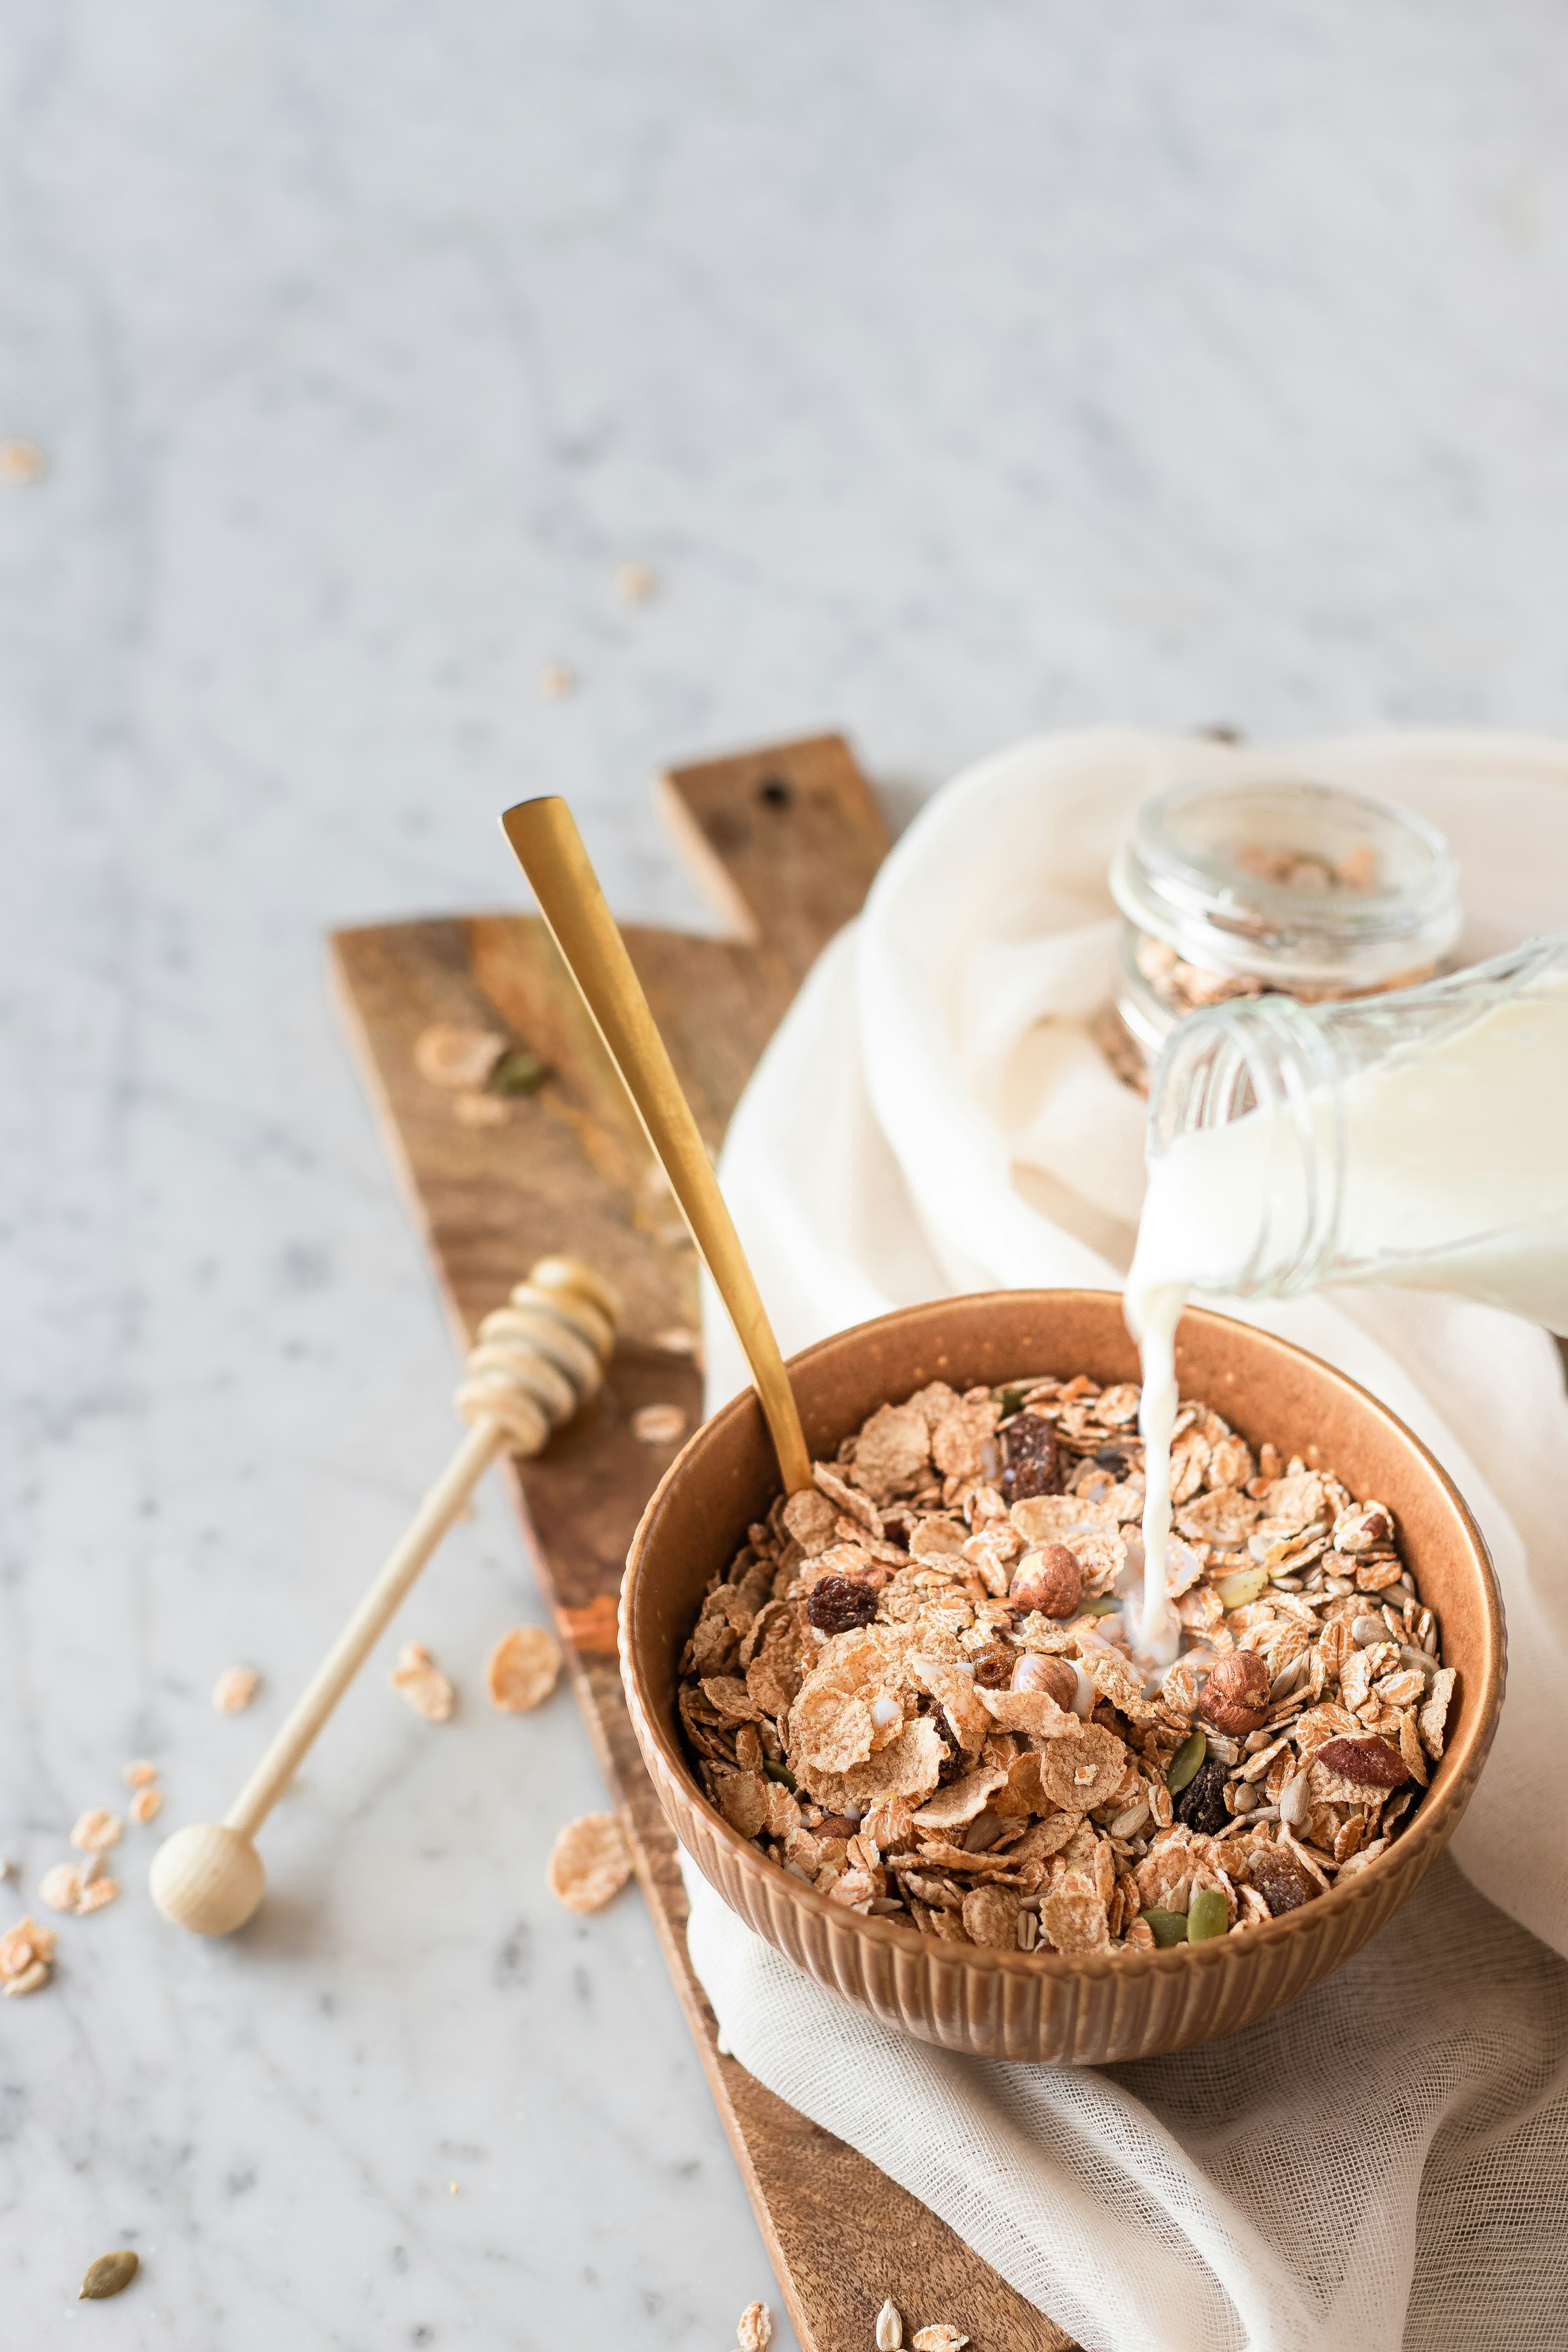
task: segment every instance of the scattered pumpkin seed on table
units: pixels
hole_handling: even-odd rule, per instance
[[[117,2294],[129,2285],[139,2269],[139,2257],[132,2250],[121,2249],[105,2254],[92,2263],[84,2274],[78,2299],[104,2299]]]

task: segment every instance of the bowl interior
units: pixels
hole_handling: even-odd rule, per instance
[[[1177,1332],[1176,1360],[1182,1395],[1202,1399],[1254,1445],[1271,1440],[1283,1455],[1332,1470],[1360,1500],[1377,1498],[1392,1507],[1420,1594],[1439,1618],[1445,1662],[1459,1669],[1444,1754],[1408,1838],[1445,1790],[1465,1776],[1490,1736],[1502,1680],[1503,1631],[1495,1581],[1480,1534],[1452,1483],[1415,1435],[1355,1382],[1289,1343],[1208,1310],[1188,1310]],[[939,1379],[960,1390],[1029,1375],[1088,1375],[1101,1385],[1139,1380],[1139,1360],[1115,1292],[1032,1291],[981,1294],[914,1307],[839,1334],[791,1360],[790,1370],[813,1458],[825,1459],[880,1405]],[[780,1488],[777,1469],[756,1397],[748,1390],[703,1424],[660,1482],[633,1548],[625,1605],[624,1666],[658,1750],[700,1804],[707,1801],[686,1760],[675,1706],[679,1661],[713,1571],[724,1568]]]

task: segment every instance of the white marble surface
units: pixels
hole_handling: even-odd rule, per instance
[[[5,790],[0,1844],[24,1870],[0,1895],[6,1920],[132,1754],[161,1759],[175,1818],[218,1810],[448,1440],[448,1343],[324,999],[320,934],[338,921],[517,899],[493,817],[530,786],[570,792],[623,911],[691,919],[695,902],[656,834],[647,781],[659,760],[840,721],[903,803],[963,759],[1029,729],[1105,717],[1289,733],[1391,720],[1568,727],[1564,44],[1551,4],[1083,0],[799,0],[792,8],[624,1],[16,2],[0,21],[0,430],[42,445],[46,478],[0,491],[0,776]],[[723,2347],[767,2265],[635,1894],[590,1924],[559,1911],[541,1881],[552,1828],[600,1793],[570,1702],[509,1722],[476,1704],[475,1666],[498,1626],[537,1609],[517,1538],[489,1497],[407,1612],[468,1685],[460,1720],[432,1731],[366,1679],[267,1834],[276,1892],[252,1931],[216,1948],[179,1939],[150,1913],[136,1835],[117,1907],[63,1927],[57,1984],[0,2011],[0,2303],[7,2344],[102,2339],[139,2352],[381,2352],[396,2346]],[[118,2305],[71,2302],[85,2261],[119,2242],[142,2250],[144,2275]],[[268,1676],[254,1714],[221,1721],[205,1693],[237,1656]],[[632,610],[608,584],[623,558],[658,564],[664,593]],[[574,664],[580,690],[550,703],[535,681],[546,660]]]

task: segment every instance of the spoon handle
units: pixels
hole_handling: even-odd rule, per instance
[[[533,889],[541,910],[634,1104],[736,1330],[751,1368],[788,1492],[813,1486],[810,1458],[784,1361],[705,1147],[569,809],[561,798],[548,795],[520,803],[505,813],[502,825]]]

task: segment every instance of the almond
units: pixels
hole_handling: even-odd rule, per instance
[[[1411,1777],[1402,1756],[1384,1739],[1372,1734],[1363,1737],[1342,1737],[1330,1740],[1317,1750],[1316,1760],[1348,1782],[1386,1790],[1397,1787]]]

